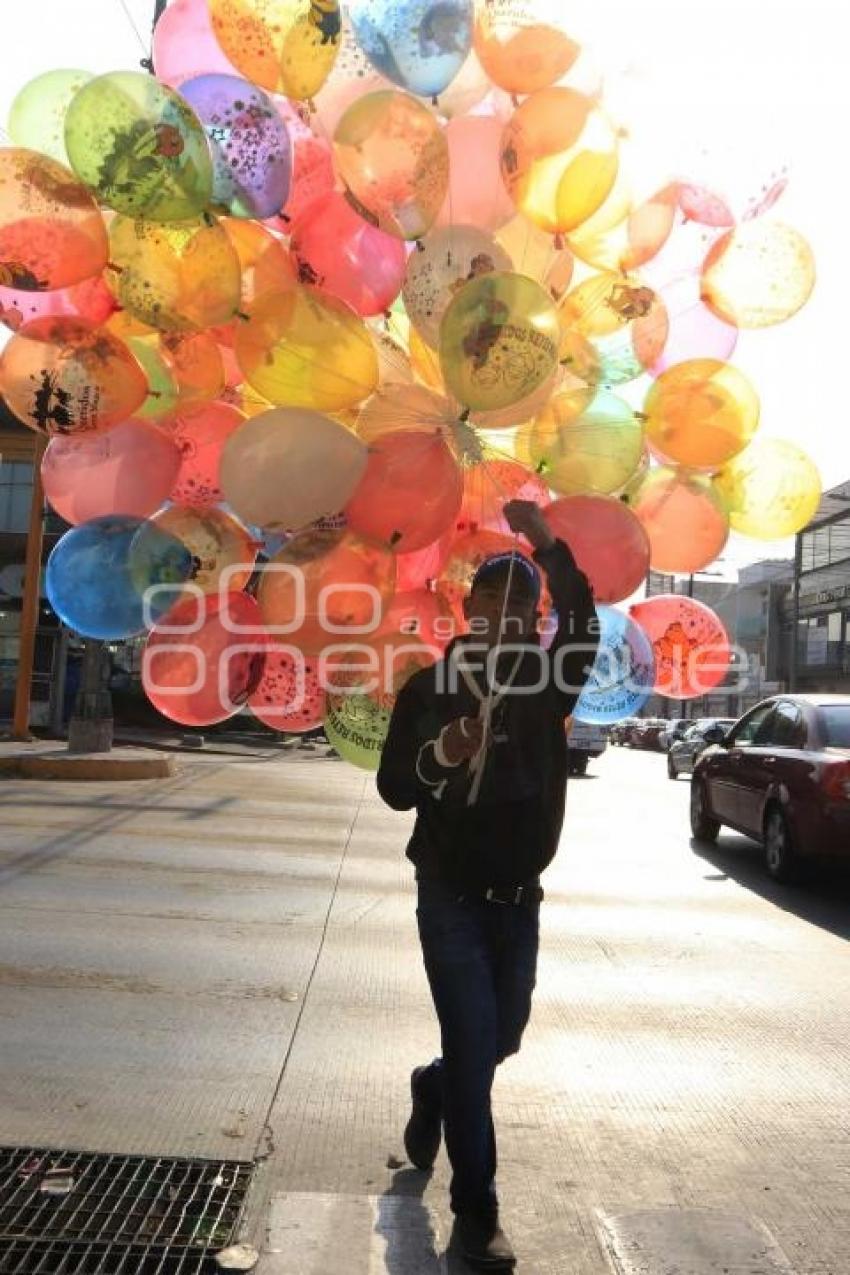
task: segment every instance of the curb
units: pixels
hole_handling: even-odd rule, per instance
[[[160,754],[136,757],[89,754],[72,755],[63,750],[44,754],[24,754],[0,757],[0,775],[34,779],[55,779],[79,781],[120,781],[143,780],[167,777],[175,773],[175,763],[173,757]]]

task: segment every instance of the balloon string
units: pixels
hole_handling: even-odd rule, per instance
[[[127,6],[126,0],[119,0],[120,5],[124,13],[126,19],[132,29],[141,48],[146,58],[148,58],[149,50]]]

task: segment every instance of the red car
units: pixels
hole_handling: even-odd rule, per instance
[[[850,857],[850,697],[835,695],[803,695],[789,694],[765,700],[740,719],[722,742],[707,749],[696,762],[691,785],[691,829],[696,840],[714,842],[724,824],[763,843],[768,874],[778,881],[790,881],[799,876],[803,859]]]

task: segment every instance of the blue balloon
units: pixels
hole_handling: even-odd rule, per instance
[[[406,91],[433,98],[446,89],[459,72],[471,49],[473,29],[473,0],[350,0],[348,11],[357,41],[370,61],[381,74]]]
[[[216,210],[237,218],[265,219],[281,211],[289,196],[292,167],[292,148],[287,128],[270,97],[254,84],[235,76],[211,73],[185,81],[178,90],[195,112],[206,131],[213,159],[214,175],[212,204]]]
[[[71,529],[61,539],[50,554],[46,571],[46,592],[52,607],[66,625],[83,636],[104,640],[119,640],[138,635],[162,618],[177,600],[178,586],[190,578],[193,568],[192,555],[183,543],[146,520],[128,516],[115,515],[95,519]],[[159,585],[175,586],[146,596],[146,590]]]
[[[576,719],[589,724],[604,725],[635,715],[652,693],[655,681],[655,662],[652,643],[642,628],[629,616],[613,607],[599,606],[597,610],[600,623],[600,645],[591,675],[578,701],[574,714]]]

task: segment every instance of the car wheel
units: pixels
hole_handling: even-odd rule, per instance
[[[784,812],[776,805],[770,807],[765,818],[764,831],[764,844],[765,866],[771,879],[782,884],[790,884],[799,881],[802,875],[800,860],[794,842],[790,826]]]
[[[667,764],[667,768],[668,778],[672,780],[678,780],[678,772],[672,757],[668,753]]]
[[[690,820],[692,835],[698,841],[712,843],[716,841],[722,825],[708,813],[704,785],[702,780],[691,782]]]

